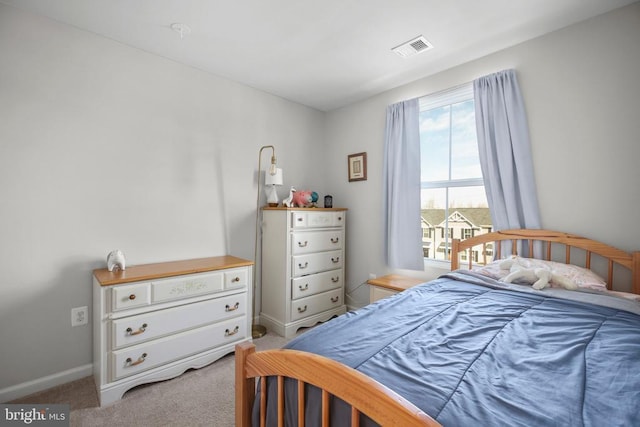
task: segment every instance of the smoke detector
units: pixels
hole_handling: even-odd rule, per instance
[[[425,37],[421,35],[396,47],[392,49],[395,53],[404,58],[410,57],[422,52],[429,50],[433,48],[433,46]]]
[[[192,29],[188,26],[184,24],[180,23],[174,23],[170,25],[171,29],[179,34],[181,39],[185,38],[183,37],[190,34]]]

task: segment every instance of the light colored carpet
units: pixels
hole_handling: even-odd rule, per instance
[[[63,403],[70,404],[71,411],[70,418],[70,426],[141,426],[198,426],[233,427],[235,414],[234,403],[234,355],[230,354],[207,366],[196,370],[190,370],[178,377],[170,380],[139,386],[125,393],[122,400],[103,408],[99,408],[95,385],[92,377],[85,378],[16,400],[10,403],[37,403],[50,404]],[[267,349],[280,348],[286,344],[288,339],[270,333],[254,341],[258,351]]]

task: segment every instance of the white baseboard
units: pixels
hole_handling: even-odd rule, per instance
[[[0,390],[0,402],[4,403],[41,391],[89,376],[93,375],[93,364],[87,364],[61,372],[22,383],[5,388]]]

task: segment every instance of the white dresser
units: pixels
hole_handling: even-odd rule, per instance
[[[344,297],[345,233],[346,209],[302,208],[263,208],[262,243],[261,309],[259,321],[270,330],[288,338],[292,337],[300,327],[307,327],[346,312]]]
[[[110,272],[106,269],[95,270],[93,278],[94,358],[94,375],[101,406],[120,399],[127,390],[141,384],[176,377],[188,369],[202,367],[233,351],[236,343],[251,340],[252,262],[231,256],[216,257],[127,267],[124,271]]]

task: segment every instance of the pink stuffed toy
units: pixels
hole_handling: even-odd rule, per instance
[[[312,206],[313,199],[311,191],[293,191],[292,205],[295,207],[308,207]]]

